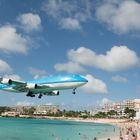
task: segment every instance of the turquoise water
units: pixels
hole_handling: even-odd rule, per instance
[[[106,124],[90,123],[78,122],[70,121],[50,120],[39,120],[35,119],[7,118],[0,118],[0,140],[92,140],[95,136],[99,138],[104,137],[108,137],[112,135],[115,135],[114,130],[114,126]]]

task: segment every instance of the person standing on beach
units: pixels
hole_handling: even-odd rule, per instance
[[[129,135],[128,133],[129,137],[132,137],[133,135],[137,136],[136,135],[132,129],[132,127],[129,127],[128,129]]]
[[[133,135],[130,140],[137,140],[137,138],[133,133]]]
[[[120,140],[123,140],[122,133],[121,129],[120,132]]]
[[[128,140],[136,140],[137,139],[137,135],[135,133],[132,129],[132,127],[129,127],[128,130]]]
[[[125,135],[124,140],[129,140],[129,131],[127,131]]]
[[[98,140],[95,136],[93,140]]]
[[[131,140],[137,140],[137,138],[134,133],[130,139]]]

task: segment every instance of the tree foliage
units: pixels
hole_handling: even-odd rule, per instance
[[[0,108],[0,114],[7,111],[11,111],[12,109],[10,107],[2,106]]]
[[[136,116],[136,111],[133,109],[129,109],[127,106],[124,111],[124,112],[127,116],[128,118],[132,118]]]

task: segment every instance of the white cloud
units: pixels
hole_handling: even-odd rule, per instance
[[[87,76],[83,76],[88,80],[88,83],[82,87],[80,88],[82,89],[86,92],[91,93],[108,93],[107,85],[101,80],[100,79],[96,79],[96,78],[89,74],[85,75]]]
[[[30,32],[28,31],[39,30],[41,26],[41,20],[39,15],[37,14],[30,13],[27,13],[19,15],[19,17],[17,19],[22,25],[25,30],[25,31]]]
[[[46,0],[44,4],[43,2],[43,10],[46,11],[47,14],[56,19],[56,18],[60,18],[64,16],[64,14],[69,14],[67,15],[71,14],[72,11],[74,11],[76,5],[72,6],[71,3],[70,5],[68,1],[56,0],[48,0],[47,2]]]
[[[79,29],[81,29],[81,26],[78,20],[76,19],[69,18],[65,18],[61,20],[59,24],[60,24],[61,28],[74,30]]]
[[[17,33],[16,28],[13,27],[9,25],[5,26],[1,26],[0,29],[0,50],[1,50],[7,53],[21,53],[25,54],[27,51],[27,39],[21,35],[22,34]]]
[[[84,22],[86,22],[90,19],[92,19],[91,12],[93,5],[91,1],[87,0],[86,1],[84,0],[69,1],[57,0],[48,0],[47,2],[46,0],[44,4],[43,2],[43,9],[46,13],[48,15],[54,19],[62,28],[71,30],[81,29],[81,24]]]
[[[29,67],[29,72],[32,76],[33,74],[34,79],[38,79],[43,77],[47,75],[49,73],[45,70],[35,69],[36,68]]]
[[[126,46],[115,46],[110,49],[112,50],[107,51],[106,54],[97,54],[93,51],[87,48],[83,47],[81,47],[76,50],[73,49],[68,52],[68,57],[70,61],[78,63],[83,65],[96,67],[107,71],[115,71],[124,70],[138,65],[139,61],[139,59],[135,51],[134,51],[130,49]]]
[[[8,63],[0,59],[0,73],[7,73],[12,71],[12,69]]]
[[[33,105],[33,103],[26,101],[18,101],[16,105],[19,106],[29,106]]]
[[[69,63],[57,64],[53,67],[58,71],[65,71],[69,73],[75,73],[84,71],[84,67],[83,69],[79,64],[72,62],[67,62]]]
[[[102,3],[97,7],[96,12],[97,19],[101,22],[105,23],[111,29],[117,33],[127,33],[131,31],[133,32],[136,31],[140,31],[140,17],[139,19],[140,11],[140,3],[134,0],[121,0],[123,1],[117,0],[119,1],[104,0],[103,3]]]
[[[123,83],[127,83],[128,81],[128,79],[124,77],[117,75],[112,77],[112,81],[117,82]]]

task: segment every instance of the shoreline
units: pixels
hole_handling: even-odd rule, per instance
[[[127,119],[112,119],[108,118],[110,119],[106,118],[85,118],[87,119],[76,117],[59,117],[45,116],[41,116],[25,115],[21,115],[19,116],[0,116],[0,118],[19,118],[34,119],[41,119],[56,120],[73,121],[82,122],[86,122],[101,123],[108,124],[117,125],[122,123],[126,123],[130,121]]]

